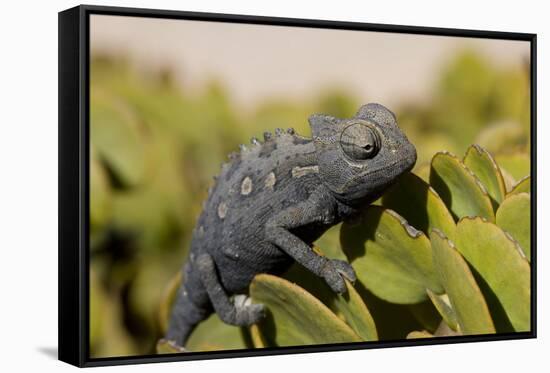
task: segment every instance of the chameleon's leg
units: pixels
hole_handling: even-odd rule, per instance
[[[291,229],[317,223],[331,224],[334,214],[334,205],[330,206],[331,196],[320,190],[311,195],[309,199],[283,210],[268,221],[266,225],[266,238],[314,274],[325,279],[326,283],[337,293],[344,293],[347,289],[343,277],[352,281],[356,281],[356,275],[350,264],[344,261],[323,257],[314,252],[311,247],[291,232]]]
[[[189,336],[194,329],[196,325],[205,319],[212,313],[212,309],[209,299],[205,289],[202,285],[200,278],[186,265],[184,272],[184,277],[176,298],[165,339],[174,343],[179,346],[184,346]]]
[[[230,325],[243,326],[247,326],[255,323],[264,317],[264,306],[261,304],[251,304],[250,299],[242,295],[236,295],[231,301],[219,280],[214,260],[209,254],[201,254],[197,259],[197,267],[199,271],[202,282],[209,296],[211,302],[216,312],[222,321]]]

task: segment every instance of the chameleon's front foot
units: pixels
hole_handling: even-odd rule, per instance
[[[327,259],[324,265],[322,270],[321,275],[332,290],[337,293],[341,294],[347,291],[346,285],[344,279],[345,278],[352,282],[356,282],[356,275],[354,270],[352,266],[348,263],[344,261],[335,259]]]
[[[258,322],[265,317],[265,308],[263,304],[251,304],[251,298],[242,294],[233,296],[233,301],[235,313],[235,320],[231,320],[235,325],[242,326],[249,326]]]

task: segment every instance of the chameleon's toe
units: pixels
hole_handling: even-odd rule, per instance
[[[329,259],[325,265],[323,272],[323,277],[331,289],[335,292],[341,294],[346,292],[347,288],[344,279],[345,278],[353,282],[357,279],[354,271],[350,264],[344,261],[333,259]]]
[[[189,352],[189,350],[179,345],[176,341],[164,338],[160,339],[157,343],[157,352],[160,353],[178,353]]]
[[[339,273],[351,282],[353,283],[355,282],[357,278],[355,272],[353,268],[348,262],[337,260],[333,260],[333,263],[335,267],[338,272]]]

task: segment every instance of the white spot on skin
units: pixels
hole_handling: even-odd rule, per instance
[[[297,167],[292,168],[292,177],[295,178],[299,178],[306,175],[313,173],[317,173],[319,172],[319,168],[316,164],[315,166]]]
[[[276,182],[276,178],[274,172],[270,172],[266,178],[265,183],[265,187],[272,190]]]
[[[252,190],[252,180],[247,175],[243,181],[241,185],[241,194],[244,195],[249,195]]]
[[[223,202],[218,205],[218,215],[220,219],[224,219],[226,215],[227,211],[227,206],[225,202]]]

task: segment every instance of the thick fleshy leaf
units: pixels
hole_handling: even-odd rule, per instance
[[[427,299],[426,288],[430,288],[437,293],[443,292],[433,268],[430,243],[426,235],[409,225],[403,218],[393,211],[377,206],[371,206],[362,213],[358,222],[343,224],[341,231],[342,248],[354,266],[359,280],[363,285],[378,297],[393,303],[408,304],[418,303]]]
[[[428,289],[427,292],[430,299],[437,310],[442,317],[445,323],[453,330],[458,330],[458,323],[455,312],[451,306],[449,298],[447,294],[443,294],[439,295],[434,293]]]
[[[511,154],[499,154],[495,155],[495,158],[500,167],[508,172],[516,181],[521,179],[526,176],[531,174],[530,169],[530,161],[528,153],[513,153]]]
[[[121,186],[134,186],[143,180],[147,164],[146,159],[148,153],[146,149],[146,140],[139,123],[133,112],[118,99],[97,94],[93,98],[93,108],[90,118],[91,142],[97,152],[97,157],[108,166],[115,183]]]
[[[110,215],[111,209],[111,199],[112,199],[107,172],[92,151],[90,158],[90,224],[92,232],[96,232],[104,227]]]
[[[434,261],[444,288],[448,296],[461,331],[464,334],[482,334],[495,333],[493,322],[484,298],[466,262],[451,242],[440,232],[436,230],[431,238]]]
[[[423,180],[427,183],[429,183],[429,176],[431,167],[430,162],[426,162],[416,167],[413,173]]]
[[[393,340],[404,339],[410,331],[426,329],[426,326],[420,322],[418,316],[413,313],[412,309],[414,305],[408,304],[401,304],[391,303],[376,296],[363,285],[360,281],[356,281],[354,286],[368,308],[374,320],[379,340]]]
[[[443,336],[451,336],[462,335],[461,331],[456,331],[450,328],[445,321],[441,321],[440,325],[438,327],[435,331],[434,333],[434,337]]]
[[[506,194],[506,188],[504,180],[499,167],[489,152],[477,145],[471,145],[468,149],[465,155],[463,162],[475,175],[485,187],[489,195],[494,202],[493,206],[498,206],[502,201]]]
[[[197,326],[190,336],[185,346],[186,349],[193,352],[200,351],[212,351],[238,349],[245,349],[249,347],[246,343],[244,328],[229,325],[222,322],[216,314],[212,314],[209,318],[197,325]]]
[[[485,188],[477,178],[460,160],[450,153],[443,152],[435,155],[432,160],[430,175],[430,183],[457,219],[467,216],[481,216],[490,221],[494,221],[494,214],[492,204],[489,196]]]
[[[339,234],[341,225],[339,224],[332,227],[323,234],[313,245],[326,256],[332,259],[346,260],[347,259],[340,247]]]
[[[89,316],[90,314],[89,323],[89,342],[92,347],[97,344],[101,337],[103,326],[103,320],[104,304],[106,301],[106,297],[102,285],[99,281],[95,271],[91,270],[89,278],[90,284],[90,291]]]
[[[279,277],[265,274],[260,274],[255,277],[250,286],[250,293],[254,302],[264,304],[268,312],[267,318],[259,323],[260,332],[266,339],[267,345],[282,346],[289,346],[349,342],[361,341],[361,339],[346,323],[339,318],[326,306],[322,302],[300,287]]]
[[[508,193],[510,193],[516,183],[516,181],[512,175],[507,171],[505,169],[501,168],[501,173],[503,177],[505,184],[507,192]]]
[[[524,146],[526,138],[527,132],[521,123],[512,121],[504,121],[502,122],[498,122],[481,128],[480,132],[476,135],[475,143],[479,144],[487,150],[495,154],[501,151],[505,151],[509,149],[515,149],[519,147]]]
[[[430,300],[426,300],[416,304],[407,305],[412,314],[423,328],[421,328],[430,332],[434,332],[438,327],[442,321],[442,317],[433,304]],[[426,290],[429,291],[429,289]]]
[[[283,278],[297,284],[312,295],[318,299],[344,321],[364,340],[377,340],[378,338],[375,324],[369,310],[353,285],[346,281],[348,292],[341,295],[337,294],[320,278],[309,271],[299,264],[294,264],[289,271],[284,274]],[[314,250],[321,255],[324,255],[324,250],[314,246]],[[338,249],[341,252],[335,256],[339,257],[346,256]]]
[[[530,293],[530,266],[516,241],[512,240],[498,225],[477,218],[463,218],[457,225],[456,245],[458,249],[471,266],[489,307],[497,332],[530,331]]]
[[[435,336],[433,335],[427,331],[413,331],[409,333],[406,338],[409,339],[416,339],[431,338]]]
[[[509,194],[527,193],[531,193],[531,178],[530,176],[526,176],[517,182],[512,188]]]
[[[519,244],[528,260],[530,261],[531,251],[531,232],[530,228],[531,208],[531,199],[529,194],[526,193],[510,194],[503,202],[497,211],[496,216],[496,222],[502,229],[510,234]]]
[[[265,348],[266,346],[265,340],[257,324],[254,324],[249,327],[249,330],[253,346],[256,348]]]
[[[369,341],[378,340],[378,337],[375,323],[368,309],[363,300],[357,292],[352,284],[346,280],[347,292],[341,295],[338,295],[335,304],[336,309],[343,315],[346,322],[362,339]]]
[[[385,193],[382,200],[384,206],[395,211],[407,220],[409,224],[429,235],[432,228],[436,228],[442,231],[450,237],[454,237],[455,223],[451,214],[435,190],[419,177],[411,173],[406,173],[399,178],[398,182]]]

